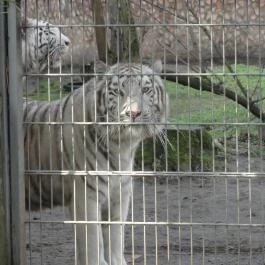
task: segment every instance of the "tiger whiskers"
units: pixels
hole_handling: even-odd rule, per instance
[[[108,139],[112,139],[113,136],[117,135],[117,129],[113,128],[117,126],[101,126],[99,131],[98,131],[96,140],[97,140],[99,144],[106,146],[108,143]],[[103,128],[105,129],[102,129]]]
[[[175,148],[172,144],[168,138],[166,133],[165,132],[165,131],[160,128],[159,127],[159,126],[155,124],[156,125],[150,125],[149,124],[148,129],[150,133],[150,134],[154,134],[154,131],[157,138],[158,138],[162,145],[164,149],[165,151],[168,144],[172,150],[173,150],[174,152]]]
[[[106,146],[107,145],[107,141],[109,136],[107,132],[107,131],[104,133],[97,134],[97,136],[96,140],[98,143],[98,144]]]

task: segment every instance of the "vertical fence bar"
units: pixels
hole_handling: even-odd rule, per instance
[[[22,78],[20,56],[21,52],[20,41],[20,35],[17,30],[18,29],[17,12],[16,2],[10,2],[8,8],[8,54],[8,79],[9,112],[8,110],[9,118],[9,151],[10,195],[10,203],[11,211],[10,216],[11,226],[11,261],[12,265],[20,265],[25,264],[24,225],[25,206],[24,197],[24,158],[22,141],[23,137],[22,116],[22,102],[23,98],[22,95],[23,89],[21,85],[21,76]]]
[[[7,29],[6,24],[5,6],[3,2],[0,2],[0,129],[0,192],[0,260],[2,265],[10,265],[10,249],[9,230],[10,232],[9,219],[8,206],[9,202],[8,177],[7,168],[8,158],[5,154],[7,153],[7,123],[6,100],[6,63],[6,37],[5,39]]]

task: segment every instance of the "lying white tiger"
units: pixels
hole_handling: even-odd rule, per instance
[[[157,133],[163,141],[163,136],[162,128],[167,119],[167,94],[161,79],[156,73],[160,73],[161,62],[154,65],[153,70],[147,66],[139,64],[117,64],[109,68],[103,78],[98,80],[92,79],[85,86],[78,89],[60,101],[50,102],[31,101],[24,105],[24,123],[25,170],[53,170],[110,171],[132,171],[136,148],[142,140]],[[69,205],[73,220],[80,221],[126,221],[131,195],[130,176],[122,175],[115,175],[109,176],[88,174],[84,176],[35,175],[29,172],[25,175],[26,197],[27,208],[36,209],[62,204]],[[123,253],[124,245],[122,227],[118,224],[106,225],[100,225],[90,224],[77,224],[77,248],[79,265],[105,265],[109,264],[116,265],[127,265]],[[59,122],[51,125],[37,123],[48,122]]]
[[[31,73],[38,73],[42,71],[49,66],[53,68],[58,68],[61,64],[63,55],[68,51],[71,43],[70,39],[66,36],[60,32],[59,28],[54,26],[47,22],[40,20],[29,18],[22,18],[21,29],[22,53],[22,62],[24,70]]]

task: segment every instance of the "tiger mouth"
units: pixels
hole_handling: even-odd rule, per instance
[[[148,126],[149,128],[150,124],[153,124],[153,122],[149,121],[134,122],[130,121],[128,122],[119,124],[119,128],[122,133],[130,132],[134,132],[138,133],[143,131],[144,130],[148,130]]]
[[[50,54],[51,60],[51,66],[55,68],[61,67],[60,66],[62,62],[63,57],[66,51],[66,47],[64,46],[59,46],[53,50]]]

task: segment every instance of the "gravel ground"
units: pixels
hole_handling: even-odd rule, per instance
[[[265,219],[265,179],[256,177],[251,178],[201,177],[171,177],[144,178],[134,178],[133,207],[134,221],[149,221],[168,222],[168,224],[148,225],[144,227],[140,225],[126,226],[125,252],[129,264],[162,265],[166,264],[179,265],[215,264],[222,265],[247,264],[260,265],[265,264],[265,252],[264,247],[265,230],[262,226]],[[27,250],[28,264],[49,264],[66,265],[74,264],[75,253],[73,235],[73,229],[70,224],[46,223],[32,223],[26,225],[27,237]],[[252,171],[262,172],[262,162],[260,158],[252,158],[250,161],[245,153],[236,157],[232,156],[227,157],[226,171],[235,171],[236,165],[243,172],[248,172],[250,163]],[[32,212],[29,218],[36,221],[40,220],[69,220],[69,211],[59,207],[41,212]],[[185,223],[180,226],[172,222],[180,222]],[[130,209],[129,220],[132,220],[132,213]],[[188,224],[193,221],[193,225]]]

